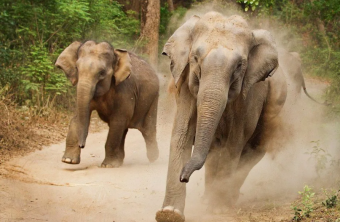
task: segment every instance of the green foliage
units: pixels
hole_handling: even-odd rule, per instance
[[[340,5],[338,0],[320,0],[316,1],[306,1],[305,6],[305,15],[308,16],[319,15],[320,19],[327,22],[331,21],[335,19],[339,18],[340,10]]]
[[[310,151],[305,153],[310,155],[310,158],[313,158],[316,162],[315,168],[318,175],[319,177],[321,174],[326,168],[329,162],[329,159],[331,156],[328,152],[320,147],[320,142],[319,140],[317,141],[311,141],[311,142],[313,145]]]
[[[29,51],[29,54],[26,58],[26,63],[22,64],[21,69],[21,78],[23,90],[24,94],[30,94],[32,100],[34,104],[39,105],[43,102],[46,93],[60,95],[66,92],[69,85],[66,78],[64,74],[60,72],[55,72],[55,70],[49,54],[45,48],[37,46],[32,46]]]
[[[237,0],[237,2],[243,4],[244,6],[244,10],[247,11],[250,9],[253,11],[260,6],[265,6],[267,8],[271,7],[274,3],[275,5],[275,0]]]
[[[327,193],[327,190],[323,189],[323,191],[327,198],[326,200],[322,202],[322,205],[326,207],[327,208],[333,208],[337,206],[338,200],[338,195],[339,191],[335,191],[331,192],[331,195],[328,191]]]
[[[334,157],[326,150],[320,147],[320,142],[319,140],[317,141],[311,141],[312,145],[313,144],[311,148],[309,148],[308,152],[304,153],[309,155],[309,160],[313,159],[313,165],[315,162],[315,170],[317,174],[317,179],[320,180],[326,180],[328,181],[330,179],[325,178],[325,175],[333,174],[334,172],[338,172],[340,168],[340,160]],[[332,183],[331,181],[328,182]]]
[[[302,219],[302,215],[301,214],[302,210],[301,209],[296,207],[297,206],[292,206],[292,211],[293,209],[294,213],[293,221],[300,221]]]
[[[309,186],[305,185],[303,191],[297,192],[301,195],[302,201],[302,205],[303,207],[302,212],[302,216],[309,217],[311,212],[313,211],[313,207],[312,209],[313,203],[312,198],[313,198],[315,194]]]
[[[183,7],[180,7],[176,8],[176,9],[173,14],[178,18],[183,18],[186,13],[188,9],[187,9]]]
[[[159,54],[162,52],[163,46],[167,40],[173,33],[178,27],[181,24],[178,24],[183,18],[188,10],[189,9],[187,9],[183,7],[177,7],[171,14],[168,10],[166,5],[163,7],[161,7],[160,21],[160,25],[159,34],[160,34],[159,39],[159,45],[162,47],[159,47]],[[139,43],[140,45],[143,43]]]
[[[99,41],[103,40],[107,41],[111,43],[116,47],[120,47],[125,48],[133,45],[133,40],[139,36],[139,32],[140,22],[134,18],[135,12],[131,11],[127,11],[127,13],[124,13],[121,8],[121,5],[114,1],[108,0],[102,0],[100,1],[90,1],[90,10],[89,10],[92,23],[89,23],[86,28],[88,32],[85,34],[86,38],[93,39]]]
[[[161,37],[166,38],[170,37],[167,35],[171,35],[178,27],[177,21],[181,21],[185,15],[188,10],[189,9],[187,9],[183,7],[177,7],[171,14],[169,10],[168,12],[167,6],[166,3],[164,7],[161,7],[160,16],[160,27],[159,32],[161,36]]]
[[[295,221],[299,221],[303,219],[304,218],[308,218],[313,211],[313,200],[312,200],[315,194],[309,186],[306,185],[305,184],[304,189],[301,193],[301,191],[298,192],[300,196],[301,200],[297,202],[291,207],[294,212],[294,215],[293,220]]]
[[[166,3],[165,5],[160,7],[160,19],[159,34],[161,35],[166,33],[168,25],[170,21],[172,13],[168,10],[168,6]]]
[[[253,12],[259,4],[260,0],[237,0],[238,3],[243,3],[245,5],[244,10],[247,11],[248,11],[250,7]]]
[[[4,85],[10,84],[12,88],[16,88],[20,83],[20,79],[18,74],[17,76],[17,71],[21,61],[23,57],[23,55],[22,51],[16,49],[12,49],[6,46],[6,43],[0,41],[0,74],[1,72],[0,79],[0,88],[6,86]]]
[[[326,98],[328,98],[328,99],[333,106],[332,105],[332,110],[337,117],[340,113],[340,73],[338,73],[331,81],[331,85],[326,92]],[[338,69],[338,72],[340,72],[340,69]],[[340,61],[339,59],[338,61]]]

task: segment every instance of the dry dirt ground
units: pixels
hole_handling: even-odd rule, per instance
[[[0,166],[0,221],[88,221],[129,222],[154,221],[156,211],[161,208],[164,195],[169,152],[169,147],[174,109],[173,101],[163,94],[160,102],[158,128],[158,140],[160,152],[160,158],[154,163],[150,164],[147,159],[146,154],[145,144],[141,135],[137,130],[129,130],[126,141],[126,155],[123,166],[119,168],[108,169],[99,167],[104,157],[104,146],[107,133],[107,128],[100,132],[89,134],[86,147],[82,151],[80,165],[70,165],[60,162],[64,149],[64,140],[58,143],[33,152],[23,157],[17,157],[5,163]],[[317,130],[315,126],[304,126],[304,133],[292,142],[292,148],[282,154],[274,156],[267,155],[250,173],[241,191],[242,193],[238,204],[228,214],[220,215],[213,215],[206,211],[207,206],[200,202],[204,187],[204,169],[194,173],[187,187],[187,194],[185,215],[187,222],[210,221],[289,221],[293,216],[290,205],[297,195],[297,191],[302,189],[303,185],[315,177],[314,168],[307,164],[309,158],[304,155],[305,151],[295,152],[302,147],[311,147],[310,141],[319,139],[324,133]],[[321,91],[325,85],[314,81],[307,81],[308,85],[312,94]],[[305,110],[318,110],[315,115],[322,115],[319,107],[311,102],[303,95],[302,100],[306,102]],[[321,141],[321,146],[327,146],[335,142],[332,139]],[[327,133],[330,126],[326,125],[319,126]],[[316,121],[314,116],[310,113],[308,121]],[[301,121],[302,116],[296,120]]]

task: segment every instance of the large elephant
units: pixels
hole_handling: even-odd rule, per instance
[[[149,64],[134,54],[121,49],[114,49],[109,43],[105,42],[97,43],[93,41],[87,41],[83,43],[79,42],[74,42],[65,49],[59,56],[55,64],[59,68],[63,70],[73,85],[77,85],[77,103],[76,114],[71,120],[68,133],[66,140],[66,149],[62,159],[63,162],[71,164],[78,164],[80,161],[80,156],[81,148],[85,147],[85,142],[88,134],[91,112],[95,109],[102,120],[109,124],[109,130],[107,140],[105,146],[105,158],[101,166],[104,167],[118,167],[122,165],[125,156],[124,149],[125,138],[129,128],[135,128],[141,131],[146,143],[147,152],[147,156],[150,162],[155,161],[158,157],[158,148],[156,138],[156,129],[157,111],[159,88],[159,81],[155,72]]]
[[[248,174],[255,164],[259,162],[266,153],[265,143],[275,129],[274,121],[285,102],[287,90],[287,85],[282,71],[278,66],[278,55],[275,44],[269,32],[264,30],[251,30],[244,19],[239,16],[226,17],[216,12],[210,12],[201,17],[194,16],[176,30],[164,46],[163,53],[171,59],[170,67],[177,90],[176,95],[177,110],[174,122],[171,139],[166,191],[162,209],[155,214],[157,222],[174,221],[184,221],[184,213],[186,190],[185,184],[193,172],[200,169],[205,163],[205,192],[204,196],[209,202],[209,206],[217,211],[225,209],[237,200],[240,188]]]

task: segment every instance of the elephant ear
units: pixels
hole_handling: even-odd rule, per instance
[[[115,72],[114,71],[115,81],[115,85],[117,85],[119,84],[125,80],[130,76],[132,68],[131,59],[128,52],[126,50],[122,49],[115,49],[114,52],[115,56],[116,54],[117,61],[116,59],[116,64],[114,68]]]
[[[278,66],[278,54],[275,42],[269,31],[263,30],[254,30],[252,34],[253,34],[253,45],[248,56],[248,65],[246,73],[244,78],[242,90],[242,94],[244,99],[245,99],[251,87],[256,83],[260,81],[264,81],[267,77],[272,76],[275,72]]]
[[[199,19],[201,18],[197,16],[193,16],[174,32],[174,33],[169,39],[164,46],[162,54],[167,56],[171,59],[171,63],[170,68],[175,81],[176,87],[178,82],[185,68],[189,62],[189,55],[191,50],[192,42],[192,38],[191,33],[196,23]]]
[[[78,50],[78,49],[82,43],[77,41],[69,45],[59,56],[55,64],[56,67],[62,69],[64,72],[66,76],[71,82],[74,87],[77,84],[78,80],[78,75],[76,67],[76,62],[78,58],[77,54]]]

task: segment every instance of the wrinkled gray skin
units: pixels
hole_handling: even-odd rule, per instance
[[[240,188],[248,174],[255,164],[259,162],[265,154],[263,145],[275,128],[271,123],[278,115],[286,99],[287,86],[282,71],[278,66],[278,57],[275,44],[269,32],[264,30],[251,30],[244,19],[239,16],[225,17],[217,12],[210,12],[201,17],[194,16],[174,32],[164,47],[163,53],[171,59],[171,70],[177,90],[176,95],[177,109],[171,139],[166,191],[162,209],[155,214],[157,222],[174,221],[184,221],[184,213],[186,190],[185,184],[189,181],[190,176],[195,170],[199,170],[205,164],[206,169],[204,198],[208,199],[210,208],[217,213],[226,209],[237,200]],[[192,144],[194,148],[192,153]]]
[[[278,50],[279,60],[279,64],[283,69],[286,79],[289,93],[288,94],[288,101],[286,101],[292,105],[294,105],[301,96],[301,89],[303,89],[306,96],[315,102],[324,105],[328,105],[325,103],[321,103],[317,101],[312,97],[309,94],[306,88],[305,82],[302,71],[302,64],[301,59],[299,53],[295,52],[289,52],[283,49]]]
[[[102,120],[109,124],[109,130],[107,140],[105,146],[105,158],[101,166],[104,167],[118,167],[122,165],[125,156],[124,149],[125,138],[129,128],[135,128],[141,131],[146,143],[147,151],[147,156],[150,162],[155,161],[158,157],[158,148],[156,140],[156,128],[159,81],[157,76],[153,69],[146,62],[135,55],[124,50],[115,49],[109,44],[105,42],[97,43],[93,41],[87,41],[84,43],[74,42],[63,51],[58,58],[55,65],[59,68],[63,70],[73,85],[77,85],[77,105],[76,114],[71,121],[66,141],[66,149],[62,159],[63,162],[71,164],[78,164],[80,161],[80,156],[81,150],[85,145],[86,138],[88,134],[91,112],[95,109]]]

